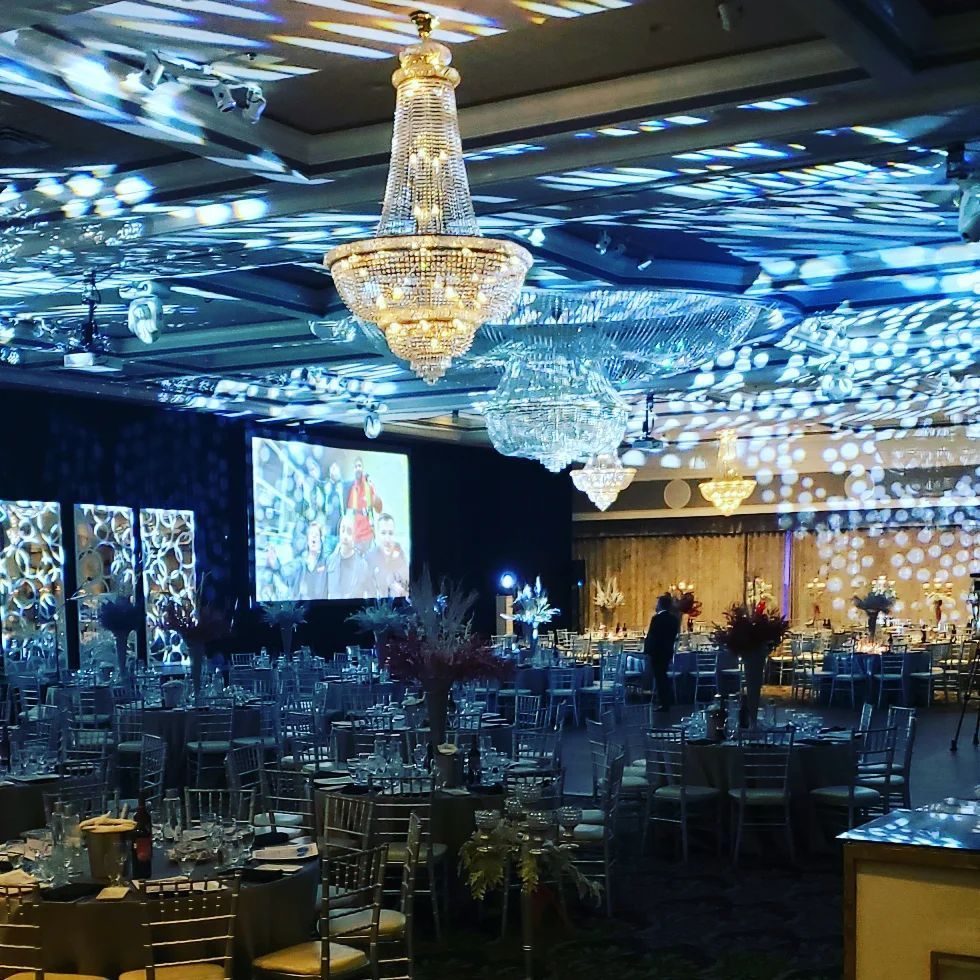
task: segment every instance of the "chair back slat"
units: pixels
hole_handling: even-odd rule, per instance
[[[234,928],[240,880],[236,877],[197,881],[147,881],[139,884],[145,969],[149,980],[155,980],[157,967],[197,967],[207,964],[220,966],[225,980],[231,980]]]

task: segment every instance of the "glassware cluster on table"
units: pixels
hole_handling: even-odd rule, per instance
[[[182,876],[190,876],[199,863],[217,864],[217,871],[240,869],[251,860],[255,837],[251,822],[230,819],[213,812],[202,811],[199,827],[185,828],[182,801],[175,791],[168,791],[161,812],[154,814],[153,833],[154,845],[175,862]],[[0,846],[0,859],[30,874],[43,887],[59,887],[89,876],[89,864],[77,809],[69,803],[57,802],[46,827],[30,833],[24,842],[12,842]],[[119,884],[125,880],[130,847],[128,838],[120,836],[119,848],[110,855],[109,884]]]
[[[351,777],[356,785],[369,786],[373,779],[390,778],[408,779],[435,776],[438,783],[439,769],[430,765],[428,745],[419,741],[412,750],[410,762],[404,760],[399,742],[390,741],[380,736],[375,739],[372,752],[362,753],[348,760],[347,766]],[[495,749],[490,736],[480,734],[478,738],[481,765],[480,778],[481,785],[496,785],[501,783],[504,770],[512,761],[508,755]]]
[[[773,701],[761,706],[758,722],[753,730],[759,732],[786,730],[792,727],[796,740],[818,738],[823,728],[823,718],[811,711],[779,708]],[[677,726],[685,730],[688,738],[692,740],[712,738],[710,713],[707,707],[699,707],[691,715],[683,716]],[[739,729],[739,697],[733,694],[729,699],[725,729],[726,740],[735,740]]]
[[[176,791],[168,791],[163,801],[162,814],[155,816],[153,827],[155,847],[160,848],[178,865],[181,876],[190,877],[199,863],[217,861],[217,870],[241,869],[251,859],[255,836],[254,828],[249,821],[240,821],[202,808],[199,826],[185,827],[182,801]]]

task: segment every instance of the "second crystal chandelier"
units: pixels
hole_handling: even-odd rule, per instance
[[[531,254],[515,243],[482,237],[476,221],[463,160],[454,91],[460,80],[447,47],[430,39],[434,19],[418,10],[411,15],[422,40],[399,53],[400,66],[391,79],[397,91],[391,159],[382,214],[375,238],[344,244],[327,253],[324,261],[345,304],[358,318],[378,325],[393,353],[409,362],[413,371],[430,384],[442,377],[453,359],[468,351],[478,328],[487,321],[499,322],[508,315],[532,263]]]

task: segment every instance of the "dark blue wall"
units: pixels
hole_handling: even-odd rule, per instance
[[[196,515],[198,573],[207,572],[205,595],[237,607],[233,649],[251,649],[274,641],[250,607],[249,478],[246,467],[246,440],[257,433],[290,439],[299,438],[296,428],[252,427],[239,420],[112,401],[0,390],[0,417],[7,419],[0,483],[0,499],[59,500],[66,516],[75,502],[192,509]],[[460,578],[481,593],[475,626],[486,634],[493,630],[494,591],[499,573],[507,567],[528,578],[540,573],[556,605],[567,606],[571,575],[571,481],[566,474],[554,476],[535,463],[505,458],[488,449],[381,438],[371,443],[347,429],[320,427],[309,430],[309,441],[407,452],[410,458],[414,561],[427,563],[434,574]],[[331,652],[356,639],[344,619],[358,604],[315,603],[309,625],[298,637],[321,652]],[[72,546],[66,540],[67,564],[73,572]]]

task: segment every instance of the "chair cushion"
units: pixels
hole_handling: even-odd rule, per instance
[[[604,827],[600,825],[582,823],[575,826],[573,830],[573,839],[584,842],[602,842],[604,839]]]
[[[157,966],[154,971],[155,976],[163,980],[224,980],[224,970],[221,965],[210,963],[198,963],[195,964],[167,966],[163,965]],[[147,972],[143,969],[124,972],[120,975],[119,980],[146,980]]]
[[[905,781],[902,775],[893,773],[887,777],[884,773],[878,774],[867,774],[861,771],[858,778],[862,786],[880,787],[885,788],[887,782],[887,787],[899,787],[904,786]]]
[[[646,789],[649,785],[648,781],[644,776],[634,775],[624,775],[622,781],[622,789]]]
[[[120,753],[139,754],[142,750],[142,741],[123,741],[116,744],[116,750]]]
[[[849,786],[844,785],[817,788],[810,791],[810,796],[817,801],[833,805],[847,806],[850,794]],[[882,797],[879,792],[868,787],[856,786],[854,790],[854,802],[861,805],[868,805],[878,803]]]
[[[744,801],[747,806],[768,806],[783,805],[789,797],[778,789],[748,788],[744,790]],[[736,800],[742,800],[742,790],[732,788],[727,795]]]
[[[600,809],[583,809],[582,812],[581,824],[598,825],[604,824],[605,820],[605,813]]]
[[[634,775],[644,777],[646,777],[647,770],[645,762],[635,762],[624,767],[624,775]]]
[[[301,827],[304,822],[304,815],[297,813],[277,812],[273,814],[275,824],[277,828],[293,827]],[[259,827],[268,827],[273,825],[268,813],[264,812],[255,815],[254,822],[254,826]]]
[[[671,785],[657,788],[653,794],[656,799],[663,799],[680,801],[682,791],[685,791],[685,795],[688,801],[696,803],[720,797],[720,791],[716,788],[696,785],[678,786]]]
[[[83,974],[54,973],[45,971],[43,974],[43,980],[106,980],[106,978]],[[6,980],[34,980],[35,974],[32,972],[24,972],[13,973]]]
[[[388,860],[389,864],[397,863],[404,864],[407,858],[407,844],[394,843],[389,845]],[[442,843],[435,843],[431,845],[433,862],[441,860],[446,856],[447,846]],[[419,853],[419,862],[426,863],[429,859],[429,844],[422,844]]]
[[[271,973],[319,977],[321,972],[321,942],[312,941],[299,944],[258,957],[252,962],[253,969]],[[330,976],[335,977],[354,972],[365,968],[369,962],[366,953],[348,946],[331,942],[329,946]]]
[[[227,741],[214,740],[216,741],[204,740],[206,741],[190,741],[186,743],[186,748],[188,752],[195,753],[216,754],[229,752],[231,749],[231,743]]]
[[[242,737],[236,737],[232,740],[235,747],[258,747],[270,749],[276,748],[278,743],[275,736],[244,736]]]
[[[339,908],[329,914],[329,936],[367,936],[370,931],[372,916],[370,908],[351,912]],[[379,921],[379,936],[385,938],[396,938],[404,934],[406,926],[406,918],[401,912],[382,908]]]

